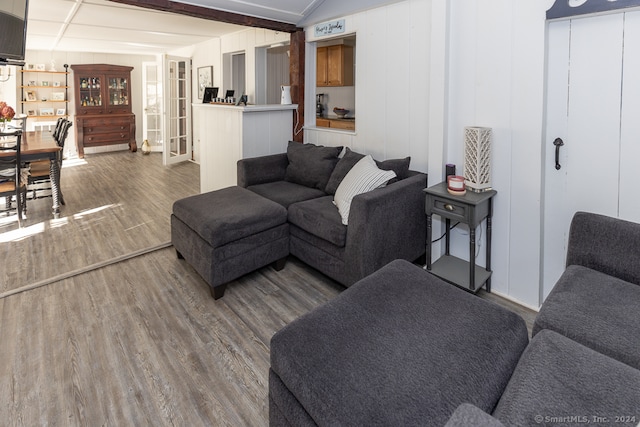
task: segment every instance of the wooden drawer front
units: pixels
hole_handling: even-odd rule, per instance
[[[330,127],[330,121],[327,119],[320,118],[316,118],[316,126],[319,127]]]
[[[82,121],[83,127],[92,127],[113,126],[117,125],[118,126],[127,126],[133,121],[128,117],[124,117],[120,116],[120,117],[113,118],[105,117],[85,119]]]
[[[124,124],[114,124],[112,123],[108,125],[92,126],[84,126],[83,129],[85,135],[99,134],[110,133],[118,133],[129,132],[130,126],[128,123]]]
[[[436,214],[442,216],[442,217],[460,221],[468,222],[468,206],[464,204],[459,204],[446,199],[442,199],[435,197],[431,197],[432,203],[431,211]]]
[[[126,130],[128,131],[107,133],[89,134],[90,135],[85,134],[83,142],[85,146],[96,145],[101,145],[106,143],[111,144],[128,143],[130,139],[130,135],[128,129]]]
[[[332,120],[331,123],[331,128],[341,129],[348,130],[355,130],[355,122],[353,121],[344,121]]]
[[[85,108],[87,107],[82,107],[77,110],[76,115],[79,117],[85,115],[93,115],[104,114],[104,111],[100,108],[102,107],[93,107]]]

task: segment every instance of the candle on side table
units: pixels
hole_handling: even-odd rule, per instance
[[[447,177],[447,189],[449,193],[456,195],[462,195],[466,194],[465,184],[464,181],[464,176],[451,175]]]

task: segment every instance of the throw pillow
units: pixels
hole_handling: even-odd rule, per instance
[[[367,155],[357,162],[347,174],[338,187],[335,194],[334,203],[337,207],[342,219],[343,225],[348,225],[348,219],[352,200],[356,196],[370,191],[383,186],[397,175],[392,171],[384,171],[378,168],[370,155]]]
[[[391,159],[383,161],[375,161],[378,167],[383,170],[393,170],[396,174],[396,179],[390,181],[389,184],[390,184],[399,180],[405,179],[408,175],[410,164],[411,157],[407,157],[403,159]]]
[[[342,158],[339,160],[332,173],[324,191],[328,194],[334,195],[339,185],[347,174],[358,161],[362,159],[364,155],[353,151],[346,147],[345,148],[345,152]]]
[[[317,146],[313,144],[306,144],[290,141],[287,150],[288,164],[285,175],[285,180],[291,182],[313,188],[317,188],[324,191],[332,172],[338,161],[338,157],[343,147],[329,147]]]

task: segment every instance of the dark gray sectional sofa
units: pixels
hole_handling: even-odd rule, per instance
[[[342,223],[340,214],[333,203],[334,196],[342,180],[363,155],[347,149],[342,157],[338,157],[343,147],[326,147],[290,142],[287,153],[240,160],[237,167],[238,185],[286,207],[290,234],[290,253],[311,266],[344,285],[349,286],[395,259],[415,260],[425,254],[426,220],[424,206],[425,200],[423,191],[427,182],[426,174],[410,170],[410,158],[388,160],[377,162],[379,169],[393,170],[397,177],[384,187],[353,197],[347,225]]]
[[[410,157],[377,162],[372,158],[341,147],[327,147],[290,142],[286,153],[240,160],[237,165],[238,185],[185,198],[174,202],[171,218],[171,238],[178,257],[187,261],[209,285],[212,296],[216,299],[223,297],[227,284],[243,275],[272,263],[276,270],[284,268],[287,257],[291,254],[344,285],[349,286],[395,259],[417,260],[425,253],[426,222],[423,190],[426,186],[427,175],[409,169]]]
[[[640,420],[640,224],[578,211],[571,224],[566,271],[544,303],[536,319],[530,342],[522,317],[450,285],[406,261],[395,261],[355,284],[333,300],[286,326],[272,337],[269,389],[270,426],[430,426],[628,425],[637,426]]]

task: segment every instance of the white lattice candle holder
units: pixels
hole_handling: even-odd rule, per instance
[[[465,184],[468,189],[475,192],[483,192],[491,189],[491,138],[492,132],[491,128],[479,127],[465,127],[464,138],[464,145],[465,149],[464,156],[464,172]]]

